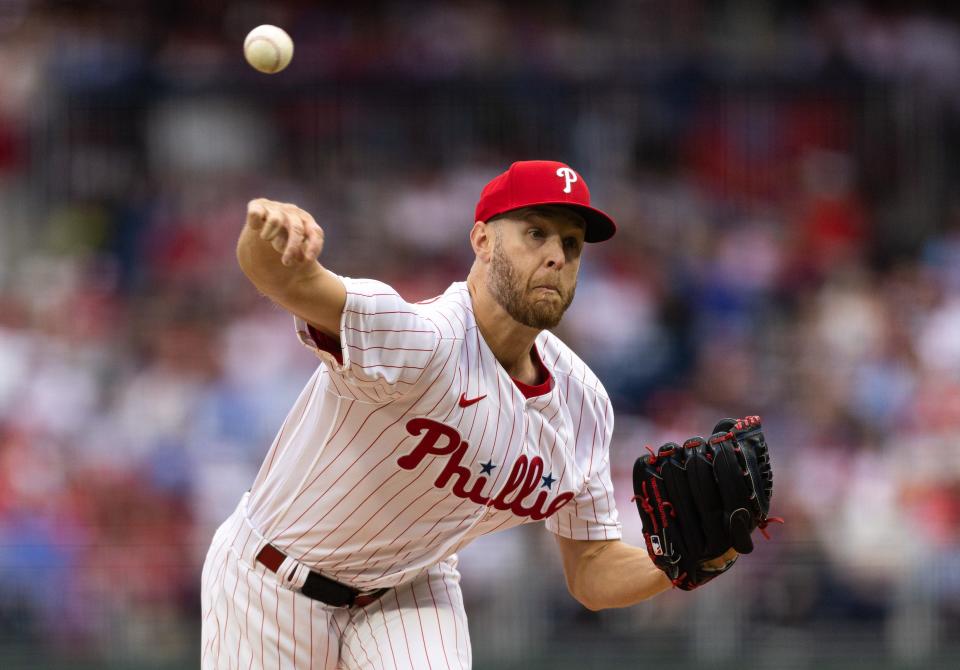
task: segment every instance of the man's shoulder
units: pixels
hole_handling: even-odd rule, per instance
[[[367,298],[384,296],[391,297],[408,304],[418,311],[423,312],[441,309],[452,309],[471,311],[469,293],[464,282],[457,282],[452,284],[443,292],[433,297],[416,301],[410,300],[407,296],[409,287],[402,285],[396,287],[382,280],[367,278],[355,278],[341,275],[340,279],[345,285],[348,294]]]
[[[609,397],[605,388],[599,378],[579,355],[556,335],[549,331],[544,331],[537,337],[537,342],[543,362],[555,377],[560,389],[575,388],[582,389],[586,392],[605,402],[609,402]]]
[[[442,337],[457,339],[464,339],[466,335],[475,325],[469,293],[465,283],[457,282],[452,284],[441,294],[431,298],[412,303],[415,309],[433,322]]]

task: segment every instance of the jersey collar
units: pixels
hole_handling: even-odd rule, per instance
[[[554,381],[552,375],[543,362],[535,343],[533,349],[534,358],[541,376],[544,377],[544,381],[537,385],[529,385],[515,378],[511,377],[513,382],[527,400],[533,398],[549,393],[553,389]]]

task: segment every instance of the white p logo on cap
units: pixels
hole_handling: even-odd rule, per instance
[[[564,179],[565,181],[565,186],[562,192],[570,194],[572,190],[571,185],[578,180],[578,176],[575,171],[568,167],[562,167],[557,169],[556,175]]]

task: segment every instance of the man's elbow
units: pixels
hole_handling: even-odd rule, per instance
[[[571,580],[567,580],[567,587],[570,594],[574,599],[587,609],[591,611],[600,611],[609,607],[598,600],[590,593],[579,585]]]
[[[621,590],[612,590],[601,588],[592,588],[583,584],[568,581],[567,585],[570,595],[587,609],[591,611],[597,611],[628,607],[649,599],[666,589],[660,586],[645,590],[641,593],[631,593]]]
[[[573,597],[584,607],[591,611],[596,612],[623,606],[613,603],[605,602],[599,599],[581,594],[573,594],[572,592]]]
[[[608,608],[608,607],[585,598],[577,598],[578,602],[582,605],[587,609],[594,612],[598,612]]]

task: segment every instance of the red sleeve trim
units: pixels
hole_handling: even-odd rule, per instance
[[[333,355],[339,364],[343,366],[343,355],[339,339],[331,336],[319,331],[311,325],[307,323],[307,329],[317,348]]]

